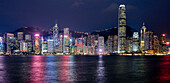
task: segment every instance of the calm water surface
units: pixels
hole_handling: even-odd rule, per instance
[[[54,83],[58,82],[65,83],[72,83],[79,82],[92,83],[90,82],[97,83],[95,82],[102,83],[137,83],[135,82],[144,83],[156,82],[163,83],[170,82],[170,56],[105,56],[101,57],[97,56],[72,56],[74,55],[66,56],[55,56],[49,55],[51,56],[0,56],[0,83]]]

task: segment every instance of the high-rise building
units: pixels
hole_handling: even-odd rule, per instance
[[[14,39],[14,34],[10,33],[6,33],[5,36],[5,41],[6,45],[5,43],[5,49],[7,54],[10,54],[11,50],[10,52],[10,48],[9,45],[10,47],[9,43],[10,43],[9,39]]]
[[[15,37],[9,37],[7,42],[8,42],[7,46],[8,48],[6,54],[12,54],[16,48],[16,46],[15,48],[16,41]]]
[[[91,46],[90,48],[89,46],[90,54],[97,54],[98,52],[98,39],[99,35],[93,35],[89,36],[91,37],[90,43],[91,41]]]
[[[118,52],[118,36],[116,35],[114,35],[114,41],[113,45],[114,43],[113,48],[113,52],[116,53]]]
[[[136,51],[134,52],[139,51],[139,36],[138,32],[134,32],[133,35],[133,51]]]
[[[133,51],[133,38],[131,37],[127,37],[126,44],[126,51],[130,53],[131,52]]]
[[[166,40],[166,35],[164,34],[162,34],[160,38],[160,53],[166,53],[167,49]]]
[[[53,54],[53,48],[54,50],[53,45],[53,39],[50,39],[50,37],[47,41],[48,46],[47,44],[48,48],[47,46],[48,50],[48,54]]]
[[[34,49],[36,55],[37,53],[37,55],[41,53],[40,50],[40,34],[35,34],[34,37],[35,37],[34,40]]]
[[[53,28],[53,42],[54,46],[53,44],[54,50],[53,48],[54,51],[52,52],[57,53],[59,48],[59,43],[58,39],[59,35],[59,29],[57,23]]]
[[[166,44],[166,35],[164,34],[162,34],[160,38],[161,43],[160,41],[161,44]]]
[[[158,38],[158,36],[154,35],[153,40],[153,47],[154,53],[159,53],[160,51],[160,44]]]
[[[64,40],[63,45],[63,52],[64,54],[68,54],[70,50],[69,49],[69,28],[64,28],[64,38],[63,42]]]
[[[59,39],[59,44],[60,42],[59,46],[58,53],[63,53],[63,42],[64,38],[63,34],[60,34]]]
[[[3,37],[0,37],[0,54],[4,54],[4,48],[3,41]]]
[[[126,48],[126,10],[125,5],[120,5],[119,8],[118,21],[118,53],[124,53]]]
[[[23,37],[24,33],[22,32],[17,32],[17,39],[19,40],[23,40]]]
[[[29,41],[27,43],[28,48],[28,52],[30,55],[33,50],[33,42]]]
[[[28,46],[26,42],[22,41],[20,41],[20,52],[28,52]]]
[[[154,49],[152,48],[153,46],[152,47],[153,43],[153,32],[149,31],[147,32],[145,32],[144,39],[144,49],[145,51],[150,50]]]
[[[42,47],[41,50],[42,48],[41,54],[44,54],[48,52],[48,50],[47,41],[45,39],[42,43]]]
[[[107,43],[106,41],[107,45],[107,49],[108,53],[113,53],[113,49],[114,45],[113,47],[114,40],[114,36],[108,36]]]
[[[75,53],[80,54],[84,54],[85,49],[84,46],[84,38],[76,38],[75,41],[75,46],[77,47],[76,51],[78,51]]]
[[[101,36],[98,38],[98,54],[104,54],[105,52],[105,50],[104,47],[105,49],[104,44],[104,38],[105,37]]]
[[[140,35],[140,51],[142,51],[143,53],[144,49],[144,45],[145,41],[144,40],[146,29],[144,22],[143,23],[143,27],[141,28]]]
[[[31,41],[31,35],[30,34],[26,34],[25,37],[25,41]]]

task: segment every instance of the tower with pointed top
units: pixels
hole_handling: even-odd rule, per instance
[[[143,25],[140,32],[140,50],[143,51],[144,51],[144,47],[145,41],[144,41],[146,30],[145,23],[143,21]]]
[[[59,30],[57,23],[53,28],[53,53],[57,53],[57,46],[59,46],[58,37],[58,32],[59,34],[58,30]]]
[[[126,47],[126,10],[125,5],[120,5],[119,8],[118,21],[118,53],[124,53],[125,51],[125,47],[126,49],[125,45]]]

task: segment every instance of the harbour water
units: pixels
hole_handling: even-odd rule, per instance
[[[0,83],[32,83],[54,83],[58,82],[65,83],[72,83],[79,82],[92,83],[90,82],[97,83],[132,83],[136,82],[145,83],[151,82],[155,83],[156,82],[163,83],[170,82],[170,56],[76,56],[72,55],[68,56],[57,56],[53,55],[41,56],[7,56],[4,55],[0,56]]]

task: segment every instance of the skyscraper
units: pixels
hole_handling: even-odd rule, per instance
[[[144,43],[145,43],[144,39],[146,31],[146,28],[144,22],[143,23],[143,27],[141,28],[140,35],[141,33],[140,40],[140,50],[143,51],[144,51]]]
[[[118,51],[118,36],[116,35],[114,35],[114,41],[113,45],[114,43],[113,48],[113,50],[116,54]]]
[[[40,34],[35,34],[34,37],[35,37],[34,42],[34,48],[35,54],[40,54]]]
[[[158,38],[158,36],[154,35],[153,40],[153,47],[154,53],[159,53],[160,49],[160,44]]]
[[[105,37],[101,36],[98,38],[98,54],[104,54],[105,52],[105,50],[104,47],[105,49],[104,44],[104,38]]]
[[[59,41],[58,40],[58,32],[59,34],[58,29],[58,25],[56,24],[53,28],[53,48],[54,46],[53,52],[56,53],[58,52]]]
[[[5,38],[5,43],[6,41],[5,47],[6,53],[9,54],[10,52],[10,44],[9,46],[10,42],[9,39],[13,39],[14,38],[14,34],[10,33],[6,33]]]
[[[114,36],[110,36],[109,34],[106,44],[107,42],[107,47],[108,53],[113,53],[113,45],[114,41],[113,43],[114,39]]]
[[[153,45],[152,47],[153,43],[153,32],[149,31],[147,32],[145,32],[144,39],[144,49],[145,51],[150,50],[152,50]]]
[[[126,51],[130,53],[131,52],[133,51],[133,37],[127,37],[126,44]]]
[[[124,53],[125,51],[125,47],[126,49],[125,45],[126,47],[126,10],[125,5],[120,5],[119,8],[118,21],[118,53]]]
[[[67,53],[65,54],[69,53],[70,49],[69,51],[69,28],[64,28],[64,38],[63,42],[64,40],[63,45],[64,45],[63,48],[63,53]]]
[[[54,50],[53,44],[54,42],[52,41],[54,40],[49,38],[47,41],[47,44],[48,48],[47,46],[48,54],[53,54],[53,48]]]
[[[20,51],[23,52],[27,52],[28,50],[28,46],[26,42],[22,41],[20,43]]]
[[[160,50],[161,53],[166,53],[167,49],[166,40],[166,35],[164,34],[162,34],[160,38],[160,47],[161,45]]]
[[[84,38],[76,38],[75,41],[75,46],[77,47],[76,51],[78,51],[75,53],[79,54],[83,54],[84,52]]]
[[[23,40],[23,34],[25,33],[21,32],[18,32],[17,35],[17,39],[19,40]]]
[[[134,32],[133,37],[133,51],[136,51],[134,52],[139,51],[139,36],[138,32]]]

